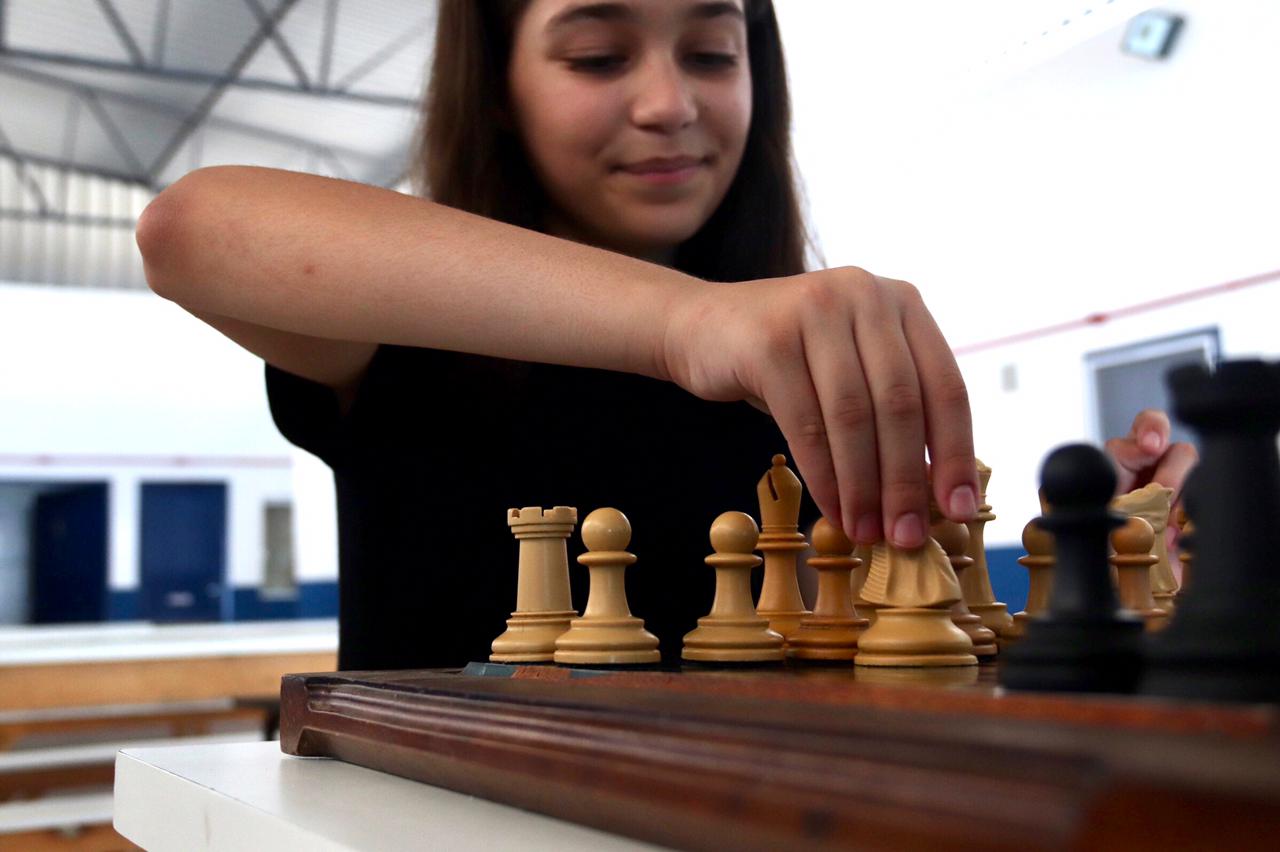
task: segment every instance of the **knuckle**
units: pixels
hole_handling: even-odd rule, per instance
[[[845,394],[832,401],[829,413],[832,423],[839,428],[854,431],[861,431],[874,424],[874,410],[869,400],[865,395],[857,394]]]
[[[808,278],[799,289],[797,295],[808,310],[820,314],[826,314],[838,308],[843,299],[839,287],[830,278],[823,276]]]
[[[915,285],[907,281],[895,280],[891,283],[892,291],[902,304],[923,305],[924,303],[923,296]]]
[[[886,509],[893,513],[925,506],[928,502],[928,495],[922,470],[914,473],[906,471],[887,477],[881,491],[882,500]]]
[[[855,520],[868,513],[878,513],[880,507],[878,482],[874,479],[862,481],[848,489],[848,495],[842,495],[841,503]]]
[[[887,419],[896,423],[922,419],[923,409],[919,387],[914,382],[896,381],[883,388],[878,394],[875,402],[877,410]]]
[[[966,448],[947,452],[936,455],[930,454],[934,482],[953,477],[968,479],[977,472],[972,451]]]
[[[827,431],[825,423],[821,415],[817,414],[803,414],[796,418],[794,428],[795,439],[801,447],[808,449],[824,448],[827,443]]]
[[[935,394],[938,403],[945,408],[969,410],[970,400],[968,389],[963,377],[958,371],[947,370],[936,377]]]
[[[762,331],[761,342],[761,347],[767,358],[773,362],[791,360],[800,352],[800,342],[793,326],[789,323],[775,320],[766,324]]]
[[[863,296],[876,294],[877,289],[877,277],[862,268],[851,266],[846,266],[830,270],[829,281],[840,290],[857,294]]]

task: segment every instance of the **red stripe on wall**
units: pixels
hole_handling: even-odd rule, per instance
[[[1090,314],[1084,317],[985,341],[957,346],[953,350],[957,357],[1041,338],[1160,309],[1187,302],[1203,299],[1254,286],[1280,281],[1280,269],[1266,273],[1184,292],[1103,312]]]

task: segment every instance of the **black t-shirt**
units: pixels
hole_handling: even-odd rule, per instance
[[[634,530],[629,550],[639,559],[626,573],[630,607],[661,640],[664,659],[678,659],[683,635],[711,608],[715,572],[704,564],[711,521],[724,510],[745,511],[759,519],[755,485],[785,443],[772,419],[746,404],[705,402],[669,383],[630,374],[515,362],[427,349],[383,345],[377,350],[350,411],[342,417],[335,394],[324,386],[267,366],[267,385],[273,417],[286,439],[327,461],[335,473],[339,534],[339,666],[343,669],[390,669],[458,665],[485,658],[515,604],[518,546],[506,523],[507,511],[515,506],[576,506],[580,523],[592,509],[610,505],[626,513]],[[575,607],[581,611],[588,590],[587,570],[573,560],[583,549],[577,530],[568,543]],[[807,497],[802,522],[817,518]]]

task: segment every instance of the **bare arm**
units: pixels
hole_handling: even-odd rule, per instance
[[[952,520],[968,520],[976,505],[977,484],[967,392],[955,359],[914,286],[852,268],[816,272],[718,287],[664,267],[485,219],[387,190],[295,173],[244,167],[197,170],[166,190],[145,210],[137,232],[151,286],[280,368],[328,384],[348,401],[378,342],[396,343],[516,359],[637,373],[672,381],[705,400],[749,400],[773,414],[822,513],[864,545],[887,535],[898,546],[917,547],[925,538],[929,489]],[[931,485],[925,469],[926,445],[933,463]]]
[[[276,366],[341,390],[353,387],[380,341],[497,356],[659,375],[666,304],[675,290],[697,284],[688,276],[627,257],[517,228],[388,190],[297,173],[248,167],[217,167],[194,172],[161,193],[144,212],[137,230],[151,289],[181,305]]]

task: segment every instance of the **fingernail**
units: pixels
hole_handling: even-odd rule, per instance
[[[1140,445],[1146,452],[1154,454],[1160,452],[1162,448],[1162,441],[1160,435],[1155,432],[1147,432],[1140,437]]]
[[[917,547],[923,543],[923,525],[919,515],[912,513],[908,513],[901,516],[893,523],[892,542],[899,547],[910,548]]]
[[[857,520],[855,530],[855,542],[859,544],[874,544],[882,539],[879,515],[869,513],[862,516]]]
[[[962,485],[952,491],[949,500],[949,512],[952,518],[968,520],[976,514],[977,507],[974,489],[968,485]]]

